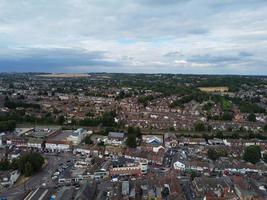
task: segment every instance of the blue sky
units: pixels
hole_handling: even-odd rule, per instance
[[[261,0],[115,0],[0,0],[0,72],[61,72],[72,73],[95,72],[181,73],[206,74],[234,74],[267,75],[267,0]]]

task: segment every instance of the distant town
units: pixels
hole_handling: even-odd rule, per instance
[[[54,199],[73,200],[135,200],[196,200],[267,200],[267,76],[206,75],[92,73],[78,74],[22,73],[0,73],[0,199],[49,200]]]

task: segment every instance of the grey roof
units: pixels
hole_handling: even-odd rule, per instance
[[[114,138],[124,138],[124,133],[122,132],[109,132],[109,135],[107,136]]]
[[[218,178],[202,177],[196,177],[194,180],[194,181],[198,188],[202,188],[205,191],[209,191],[212,189],[210,188],[215,188],[219,186],[219,185],[224,188],[225,187],[230,187],[228,182],[226,182],[230,180],[227,179],[227,180],[223,177]]]
[[[129,181],[123,181],[122,184],[122,194],[124,195],[128,195],[129,193]]]

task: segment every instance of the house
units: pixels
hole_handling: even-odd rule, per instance
[[[48,140],[45,144],[45,148],[52,151],[69,151],[71,146],[71,143],[69,142],[64,141]]]
[[[185,164],[182,163],[178,161],[176,161],[173,165],[174,169],[179,170],[185,170]]]
[[[110,169],[109,174],[112,176],[127,176],[140,175],[141,173],[141,164],[138,162],[131,159],[124,159],[120,158],[122,159],[117,159],[112,161],[112,165]]]
[[[186,167],[186,169],[191,170],[202,172],[206,171],[210,171],[213,170],[214,167],[213,164],[210,163],[206,161],[194,160],[190,161],[186,161],[185,165]]]
[[[166,148],[172,148],[177,146],[178,144],[178,142],[175,134],[173,133],[165,133],[164,136],[164,143]]]
[[[259,145],[262,149],[262,150],[266,149],[267,151],[267,142],[266,140],[252,139],[247,140],[245,139],[225,139],[223,140],[224,144],[224,145],[234,147],[244,147],[252,145]]]
[[[231,187],[232,183],[230,179],[226,177],[215,178],[205,177],[196,177],[193,181],[193,187],[196,198],[199,199],[197,198],[205,199],[206,196],[211,197],[218,197],[215,199],[222,199],[222,197],[233,196],[232,188]],[[210,198],[208,199],[213,199],[211,198]]]
[[[147,160],[148,162],[153,164],[162,165],[165,152],[164,150],[160,149],[157,153],[152,151],[149,151],[145,149],[139,148],[135,149],[137,150],[127,149],[125,150],[124,154],[125,158],[133,159],[139,161],[143,160]]]
[[[124,142],[125,138],[125,134],[122,132],[109,132],[108,137],[104,142],[107,144],[118,146],[122,145]]]
[[[151,146],[158,146],[162,145],[163,141],[162,137],[157,135],[143,135],[142,137],[142,141],[147,144]]]
[[[123,141],[125,137],[125,133],[121,132],[109,132],[108,137],[109,140],[114,140]]]
[[[207,144],[205,139],[203,138],[189,138],[181,137],[183,138],[179,138],[178,141],[179,146],[195,145],[203,145],[203,146]]]
[[[87,135],[94,133],[91,131],[86,131],[85,129],[81,128],[77,129],[77,130],[72,132],[67,138],[67,142],[68,141],[72,142],[73,145],[77,145],[81,143]]]
[[[42,147],[43,139],[39,138],[29,138],[28,143],[27,141],[27,146],[30,148],[34,148],[41,149]]]
[[[9,187],[13,185],[18,179],[20,175],[19,171],[17,170],[13,171],[4,171],[0,172],[0,178],[1,182],[0,184],[5,187]]]
[[[224,141],[221,139],[216,138],[208,140],[208,144],[213,145],[224,145]]]
[[[256,195],[255,191],[251,189],[249,182],[244,178],[241,176],[234,176],[232,179],[234,184],[234,188],[236,193],[240,200],[253,200],[256,196]]]
[[[4,137],[7,145],[11,146],[12,145],[18,147],[27,147],[27,141],[23,138],[18,136],[12,135],[8,135],[4,136]]]
[[[161,151],[165,152],[165,148],[162,146],[156,146],[158,147],[153,147],[152,150],[153,152],[158,153],[160,151]]]

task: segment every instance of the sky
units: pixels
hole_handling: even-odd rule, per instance
[[[0,72],[43,72],[66,73],[103,72],[138,73],[172,73],[195,74],[230,74],[267,75],[267,0],[261,0],[0,0]]]

